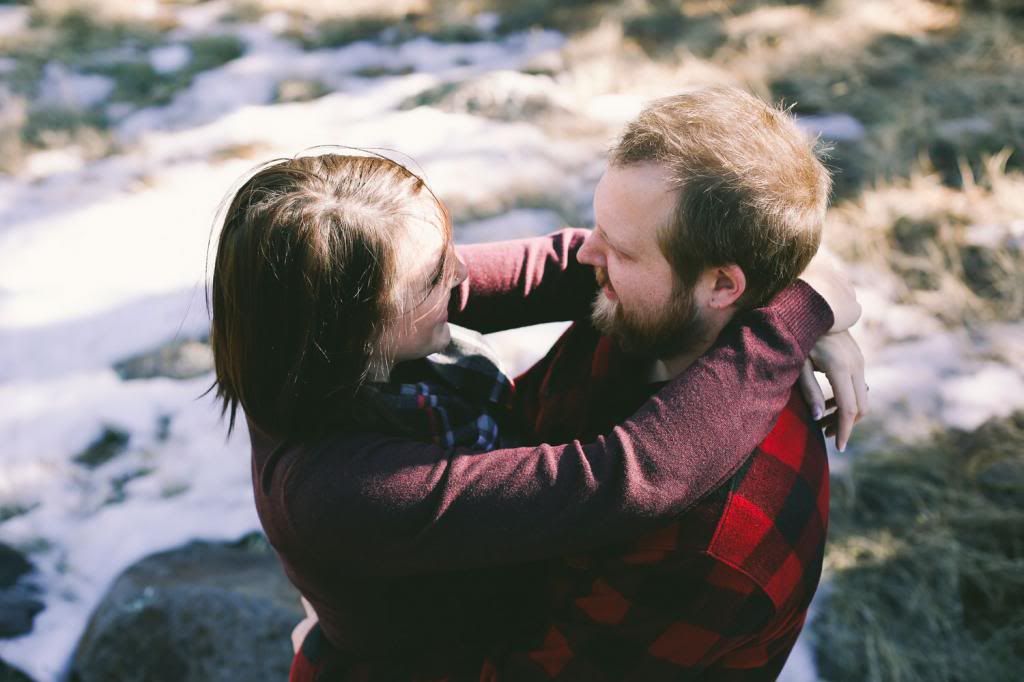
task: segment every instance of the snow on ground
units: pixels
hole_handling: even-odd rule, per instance
[[[259,527],[251,498],[245,433],[225,439],[225,428],[210,397],[201,397],[211,379],[119,381],[111,363],[173,339],[200,336],[208,326],[204,294],[208,246],[218,203],[255,163],[323,144],[390,148],[411,156],[441,198],[481,219],[457,225],[458,238],[474,241],[541,234],[561,226],[562,216],[554,209],[510,206],[509,197],[563,194],[570,205],[587,205],[606,139],[559,138],[539,126],[426,107],[399,109],[403,101],[439,84],[513,70],[561,44],[562,36],[548,32],[520,34],[499,42],[441,45],[422,38],[394,47],[362,42],[341,48],[304,52],[275,36],[271,14],[261,22],[237,28],[249,48],[243,57],[203,74],[167,106],[128,113],[114,131],[123,153],[86,164],[71,151],[47,152],[30,163],[27,177],[0,179],[0,442],[0,507],[30,510],[0,524],[0,540],[27,549],[39,569],[46,607],[29,636],[0,641],[0,657],[42,681],[57,678],[91,612],[114,577],[136,559],[193,539],[232,539]],[[1024,360],[1019,355],[1024,327],[1001,324],[973,334],[944,331],[916,310],[894,307],[868,284],[861,294],[869,317],[860,327],[869,358],[869,380],[875,413],[968,426],[1024,402]],[[513,370],[522,370],[560,334],[565,325],[546,325],[530,330],[492,335]],[[617,92],[582,102],[556,102],[613,130],[640,108],[641,99]],[[92,470],[72,460],[108,426],[131,433],[126,453]],[[333,92],[308,103],[272,104],[276,83],[291,78],[320,80]],[[105,85],[55,72],[54,80],[68,97],[98,97]],[[810,649],[803,640],[785,673],[787,680],[815,680]],[[201,4],[182,11],[181,40],[212,28]],[[159,69],[179,69],[188,56],[171,45],[150,56]],[[21,21],[17,8],[0,8],[0,32]],[[255,148],[254,158],[222,160],[222,149]],[[396,74],[369,79],[355,74],[368,66],[395,70]],[[528,76],[496,77],[499,87],[520,87]]]
[[[258,26],[242,29],[250,48],[246,56],[205,74],[167,106],[127,115],[116,132],[126,152],[100,161],[39,164],[29,178],[0,180],[0,358],[0,438],[4,443],[0,473],[0,507],[30,509],[0,525],[0,540],[27,549],[38,568],[46,605],[29,636],[0,641],[0,657],[42,681],[57,678],[93,609],[112,580],[135,560],[193,539],[234,539],[258,527],[250,487],[246,435],[239,432],[226,441],[224,424],[206,391],[210,376],[188,381],[157,379],[122,382],[110,367],[113,362],[170,340],[201,335],[208,326],[204,292],[207,251],[218,203],[257,160],[211,161],[214,152],[235,145],[257,145],[260,159],[292,154],[320,144],[347,144],[398,149],[417,161],[438,193],[470,205],[504,193],[561,186],[574,165],[591,158],[593,150],[551,139],[533,127],[429,109],[397,110],[399,102],[443,81],[516,67],[537,53],[557,46],[562,38],[549,32],[516,36],[501,44],[440,45],[419,39],[397,49],[362,43],[339,49],[302,53]],[[559,225],[550,213],[523,211],[499,221],[468,228],[474,239],[540,234]],[[108,426],[132,434],[126,453],[92,470],[72,460]],[[280,78],[317,77],[338,91],[319,100],[297,104],[271,105],[271,91]],[[526,366],[558,329],[520,338],[508,357],[514,366]],[[362,66],[415,67],[409,75],[372,79],[347,76]],[[168,68],[182,56],[170,52],[156,56]],[[96,87],[56,74],[65,85]],[[124,501],[109,501],[118,489]]]

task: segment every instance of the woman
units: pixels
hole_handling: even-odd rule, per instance
[[[253,482],[260,519],[290,578],[319,615],[318,642],[332,650],[320,663],[335,668],[320,679],[355,679],[373,672],[391,678],[479,677],[500,651],[534,635],[544,612],[545,559],[635,535],[678,513],[736,470],[756,443],[710,417],[744,392],[759,398],[745,409],[750,434],[766,433],[800,373],[809,339],[792,337],[782,319],[814,339],[834,321],[819,299],[801,289],[784,304],[742,314],[738,319],[757,340],[741,353],[747,370],[783,353],[788,361],[772,373],[727,371],[736,348],[716,347],[658,392],[660,411],[642,410],[594,442],[502,447],[530,434],[514,434],[515,414],[507,409],[506,382],[474,340],[452,345],[449,318],[484,332],[556,320],[585,319],[596,289],[593,274],[573,257],[587,233],[570,229],[545,238],[464,249],[473,276],[452,245],[448,214],[421,179],[393,161],[377,157],[326,154],[277,162],[261,169],[237,192],[227,211],[214,272],[212,337],[219,395],[233,426],[239,404],[245,411],[253,447]],[[699,437],[724,444],[720,458],[696,472],[678,455]],[[674,435],[672,453],[630,435],[653,430]],[[429,354],[455,349],[436,361],[423,360]],[[296,678],[312,674],[293,666]],[[317,652],[295,661],[300,668]]]

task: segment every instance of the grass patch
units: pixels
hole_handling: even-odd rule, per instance
[[[280,81],[276,86],[272,101],[279,103],[289,103],[311,101],[329,94],[330,90],[324,83],[318,80],[296,79],[287,79]]]
[[[813,629],[821,675],[828,680],[931,682],[949,680],[1015,680],[1024,663],[1024,411],[1007,418],[991,420],[972,432],[949,431],[920,446],[870,454],[853,462],[848,479],[835,481],[832,498],[829,547],[825,562],[832,588]]]
[[[32,504],[24,505],[16,503],[4,505],[0,505],[0,523],[25,514],[37,508],[41,504],[37,502]]]
[[[89,445],[79,454],[74,457],[74,461],[91,469],[96,468],[125,452],[130,440],[130,434],[114,427],[106,426],[100,436]]]
[[[154,469],[148,468],[142,468],[128,472],[114,478],[110,481],[110,490],[105,500],[103,501],[102,506],[109,506],[123,503],[127,498],[125,490],[128,483],[139,478],[146,476],[153,473]]]
[[[623,35],[633,40],[651,57],[660,58],[672,55],[681,47],[694,54],[705,56],[711,56],[717,48],[725,42],[727,38],[718,15],[710,14],[695,17],[687,15],[680,3],[660,1],[650,3],[646,11],[627,16],[623,22]]]
[[[560,2],[549,2],[545,0],[492,0],[480,4],[484,10],[498,13],[501,18],[498,28],[499,32],[506,33],[531,29],[552,29],[571,34],[589,30],[598,24],[603,17],[616,12],[617,3],[606,0],[564,0]]]
[[[164,105],[171,101],[176,94],[189,87],[197,75],[205,71],[216,68],[243,55],[245,50],[244,42],[235,35],[225,34],[200,37],[185,43],[191,55],[187,64],[180,70],[168,73],[159,73],[144,55],[140,59],[95,64],[84,67],[84,71],[103,75],[113,78],[116,84],[114,92],[111,97],[112,101],[127,102],[139,107]]]
[[[0,171],[14,173],[21,168],[27,156],[37,150],[76,146],[89,158],[97,158],[111,153],[113,144],[107,130],[110,124],[104,102],[85,109],[36,103],[45,67],[50,61],[62,64],[73,72],[106,76],[113,79],[115,85],[109,100],[141,107],[166,104],[179,92],[188,87],[199,73],[219,66],[244,54],[244,42],[232,35],[203,36],[185,43],[192,57],[187,65],[174,73],[158,73],[149,62],[149,50],[161,44],[170,25],[133,21],[105,16],[100,7],[92,8],[53,5],[33,6],[27,30],[18,35],[0,38],[0,51],[15,60],[14,68],[0,76],[0,83],[18,100],[24,102],[27,113],[14,122],[9,115],[0,124]]]
[[[1024,99],[1017,94],[1024,79],[1024,23],[1019,15],[972,9],[929,22],[922,19],[919,30],[893,24],[892,31],[860,36],[863,42],[837,43],[830,52],[769,60],[765,69],[771,98],[793,104],[799,113],[847,112],[865,124],[869,132],[857,156],[840,152],[837,164],[855,178],[888,180],[907,176],[922,157],[928,160],[948,186],[959,187],[966,181],[965,170],[975,175],[981,172],[984,159],[1006,148],[1011,150],[1009,168],[1024,168]],[[841,184],[839,197],[854,196],[865,184],[858,182]]]
[[[315,27],[291,32],[288,36],[306,50],[328,49],[341,47],[364,40],[376,40],[388,29],[407,29],[404,20],[397,22],[392,18],[376,16],[363,16],[365,17],[337,18],[318,22]]]
[[[409,65],[396,67],[389,67],[376,65],[370,66],[362,67],[352,72],[354,76],[368,79],[392,76],[398,76],[407,75],[414,72],[415,68]]]
[[[9,158],[11,172],[16,171],[27,155],[36,150],[76,147],[85,158],[90,159],[100,158],[108,155],[116,149],[116,144],[107,131],[107,119],[101,111],[52,106],[33,108],[23,124],[17,132],[22,143],[16,147],[15,155]]]
[[[854,201],[840,202],[827,216],[826,243],[847,261],[868,262],[880,271],[893,271],[898,288],[893,293],[898,302],[921,306],[951,327],[994,320],[1018,320],[1024,317],[1024,254],[1019,236],[1014,236],[1015,224],[1024,213],[1024,174],[1018,171],[1006,172],[1006,153],[984,160],[985,170],[977,178],[967,172],[970,182],[960,189],[946,186],[937,173],[917,170],[910,178],[865,191]]]

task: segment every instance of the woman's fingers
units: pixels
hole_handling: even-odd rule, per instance
[[[315,617],[309,617],[299,622],[292,632],[291,637],[293,647],[293,653],[298,653],[307,634],[318,621]]]
[[[814,419],[817,420],[821,419],[824,414],[825,408],[825,399],[821,388],[814,374],[814,369],[812,364],[809,360],[805,362],[800,374],[799,383],[801,391],[805,400],[808,404]]]
[[[854,388],[854,378],[848,373],[835,372],[827,375],[834,392],[837,406],[836,445],[839,452],[844,452],[849,438],[859,413],[856,392]]]
[[[856,352],[858,363],[852,377],[855,394],[856,393],[858,413],[856,421],[859,421],[868,414],[868,389],[866,381],[863,357],[859,348],[854,341],[853,347]]]
[[[865,381],[864,361],[863,356],[856,342],[847,331],[823,336],[811,351],[810,358],[816,369],[824,372],[832,388],[835,399],[825,402],[826,410],[833,402],[836,406],[836,412],[832,415],[834,423],[826,425],[826,435],[834,435],[836,439],[836,447],[841,452],[845,451],[854,425],[867,413],[867,387]],[[802,390],[805,382],[803,370],[800,379]]]

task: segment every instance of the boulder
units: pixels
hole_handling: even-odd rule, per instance
[[[130,567],[117,579],[92,616],[74,654],[69,678],[75,682],[88,682],[113,680],[159,682],[214,682],[243,679],[253,682],[287,679],[292,656],[290,632],[303,616],[298,594],[284,576],[277,559],[260,534],[232,544],[194,542],[177,549],[150,556]]]

